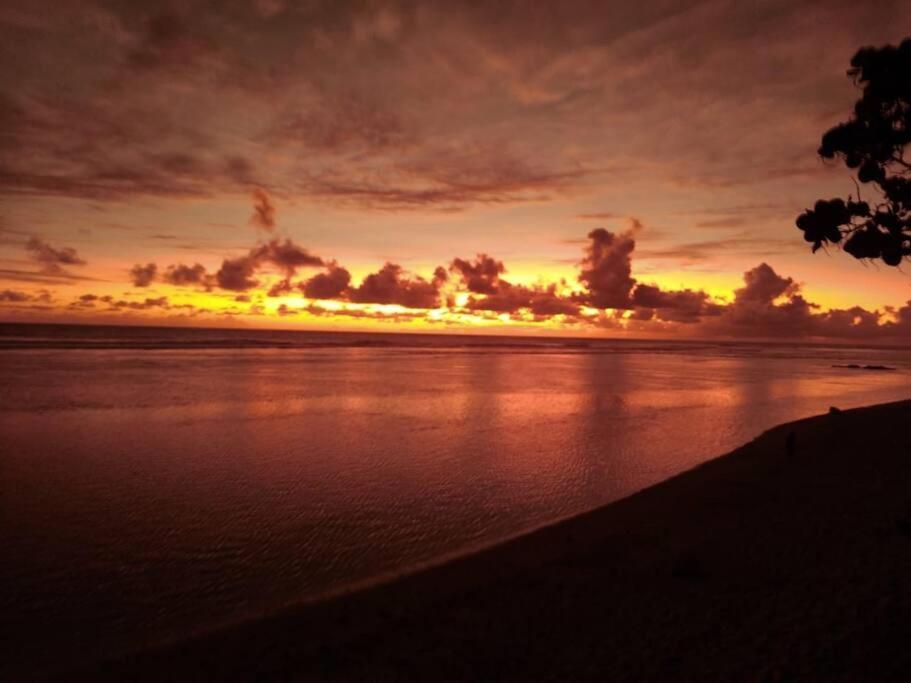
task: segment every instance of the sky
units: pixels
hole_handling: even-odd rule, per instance
[[[846,74],[851,56],[861,46],[897,43],[911,31],[911,3],[772,0],[683,1],[443,2],[241,0],[157,2],[0,1],[0,320],[15,321],[622,336],[792,338],[885,341],[911,338],[911,282],[907,270],[858,261],[836,249],[812,255],[793,219],[817,200],[857,192],[848,170],[815,154],[823,131],[847,118],[859,94]]]

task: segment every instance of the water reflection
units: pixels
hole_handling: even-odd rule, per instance
[[[479,546],[621,497],[741,444],[775,423],[825,411],[832,402],[844,407],[908,397],[907,374],[857,374],[804,360],[623,353],[434,353],[393,349],[345,348],[304,351],[233,351],[129,353],[79,351],[20,355],[0,369],[0,433],[4,442],[0,590],[5,618],[18,624],[11,649],[38,662],[49,640],[62,657],[77,657],[246,616],[463,549]]]

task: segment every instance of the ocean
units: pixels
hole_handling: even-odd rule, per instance
[[[0,673],[53,671],[265,615],[292,604],[356,587],[488,545],[611,502],[731,450],[779,423],[840,408],[911,398],[911,350],[898,348],[733,342],[696,342],[27,325],[0,325],[0,637],[4,645]],[[879,371],[839,367],[853,364],[889,366]]]

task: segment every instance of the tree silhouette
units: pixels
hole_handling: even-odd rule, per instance
[[[843,243],[843,250],[859,259],[880,259],[890,266],[898,266],[904,257],[911,256],[911,162],[903,156],[911,137],[911,38],[905,38],[899,46],[864,47],[853,56],[848,74],[861,89],[862,93],[849,120],[830,129],[823,135],[818,152],[823,159],[841,158],[849,169],[855,170],[857,178],[875,197],[867,201],[861,200],[861,185],[857,186],[857,198],[820,200],[795,220],[814,253],[825,243]]]

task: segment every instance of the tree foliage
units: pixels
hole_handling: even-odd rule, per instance
[[[824,243],[842,244],[844,251],[859,259],[879,259],[889,265],[898,266],[903,258],[911,256],[911,161],[905,158],[905,149],[911,141],[911,38],[905,38],[899,46],[867,47],[860,49],[851,60],[851,68],[848,72],[862,93],[849,120],[830,129],[823,135],[818,152],[823,159],[841,159],[856,175],[860,183],[857,197],[820,200],[797,218],[796,223],[815,253]],[[861,186],[871,195],[867,201],[861,199]]]

